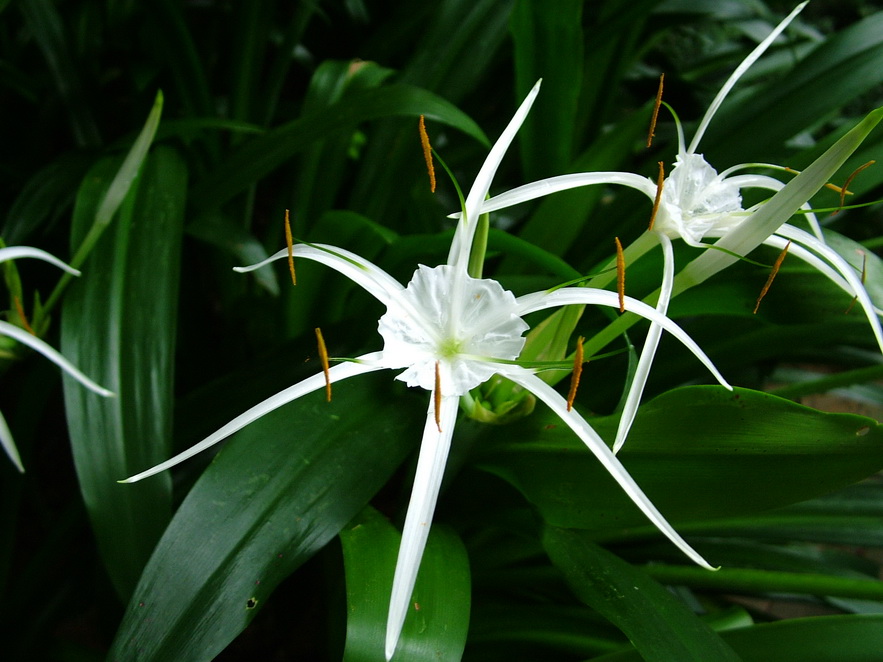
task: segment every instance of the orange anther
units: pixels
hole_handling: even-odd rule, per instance
[[[850,184],[858,174],[875,163],[876,161],[872,160],[855,169],[847,178],[840,192],[840,202],[839,207],[841,208],[844,206],[845,196],[852,193],[847,190]],[[839,213],[840,209],[837,210]]]
[[[316,327],[315,332],[317,339],[319,356],[321,361],[326,384],[325,388],[327,401],[331,403],[332,391],[329,368],[329,358],[325,342],[320,328]]]
[[[773,264],[771,272],[764,286],[763,287],[754,307],[753,314],[756,314],[759,308],[761,302],[771,287],[773,281],[777,274],[790,247],[791,242],[789,241],[779,255]]]
[[[17,296],[13,296],[13,302],[16,310],[24,328],[32,335],[37,336],[30,324],[28,320],[20,300]]]
[[[289,269],[293,285],[296,285],[296,277],[293,256],[293,239],[290,224],[290,219],[289,210],[285,209],[285,233],[288,252],[288,261]]]
[[[658,164],[657,188],[651,213],[651,217],[648,227],[648,231],[653,229],[655,223],[655,219],[660,205],[664,184],[665,178],[664,164],[661,160]]]
[[[436,189],[436,180],[430,142],[425,126],[424,115],[420,115],[419,120],[419,130],[422,148],[427,168],[430,181],[430,190],[434,193]]]
[[[580,381],[584,359],[583,345],[584,339],[581,335],[577,340],[577,342],[574,359],[574,365],[567,400],[567,411],[571,410]]]
[[[619,299],[619,308],[621,313],[625,312],[625,262],[624,255],[621,243],[618,237],[615,237],[616,253],[617,287]]]
[[[647,148],[651,147],[655,132],[658,116],[662,101],[664,77],[664,73],[662,73],[659,79],[659,83],[651,118],[646,145]]]

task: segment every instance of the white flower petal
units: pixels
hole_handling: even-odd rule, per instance
[[[57,365],[83,385],[97,394],[107,397],[114,396],[113,392],[97,384],[79,370],[56,350],[42,340],[22,329],[4,321],[0,321],[0,334],[11,337],[23,344],[28,346],[41,354]]]
[[[14,259],[25,258],[36,258],[50,263],[73,275],[79,276],[81,272],[65,263],[49,253],[40,249],[24,246],[14,246],[0,249],[0,262]]]
[[[466,218],[462,218],[456,230],[447,261],[451,265],[458,265],[465,269],[467,268],[472,242],[483,202],[487,196],[494,176],[507,150],[526,117],[540,89],[541,79],[533,87],[490,151],[476,177],[464,203]]]
[[[341,248],[324,244],[296,244],[293,248],[293,254],[296,259],[303,258],[321,263],[337,271],[365,289],[385,305],[396,299],[404,288],[399,282],[377,266],[354,253]],[[287,259],[289,251],[285,248],[259,263],[242,267],[233,267],[236,272],[244,273],[258,269],[276,260]]]
[[[6,421],[0,411],[0,444],[12,462],[20,473],[24,473],[24,468],[21,459]]]
[[[626,186],[639,190],[651,199],[655,199],[656,189],[656,183],[646,177],[631,173],[610,171],[612,172],[595,172],[568,174],[544,179],[516,188],[484,201],[479,211],[482,214],[506,208],[541,197],[562,191],[585,186],[604,184],[613,184]],[[460,218],[461,213],[450,214],[448,218]]]
[[[287,388],[254,406],[235,418],[208,437],[176,456],[147,470],[120,481],[122,483],[133,483],[161,472],[190,458],[217,443],[268,413],[304,395],[323,388],[326,384],[324,373],[319,373]],[[332,382],[386,368],[383,358],[382,352],[374,352],[350,361],[330,367],[329,376]]]
[[[517,299],[520,309],[517,313],[521,316],[548,308],[566,305],[600,305],[619,308],[619,299],[617,293],[599,289],[567,287],[549,292],[541,292],[525,295]],[[732,388],[702,350],[683,329],[666,316],[660,314],[652,307],[627,295],[625,299],[627,311],[637,314],[660,326],[681,341],[706,367],[720,384],[732,391]]]
[[[584,418],[574,409],[567,411],[567,401],[551,387],[530,372],[518,366],[507,366],[504,375],[532,393],[546,404],[572,429],[612,476],[635,504],[655,526],[692,560],[699,565],[710,570],[715,569],[679,535],[642,491],[610,449]]]
[[[396,565],[390,602],[385,645],[385,655],[387,660],[391,659],[395,651],[407,613],[430,528],[443,476],[459,405],[459,397],[446,395],[441,398],[441,404],[437,423],[433,396],[430,400],[411,496],[403,530],[402,538]]]
[[[654,323],[649,328],[633,379],[627,395],[613,447],[614,455],[620,450],[625,442],[637,412],[661,336],[662,327]],[[671,296],[674,274],[674,256],[671,241],[666,235],[659,234],[659,238],[661,247],[663,251],[663,278],[656,310],[661,315],[666,315]]]

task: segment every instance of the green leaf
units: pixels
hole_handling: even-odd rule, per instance
[[[166,458],[171,446],[172,403],[180,247],[188,172],[181,156],[165,147],[150,155],[137,182],[131,187],[115,224],[98,241],[82,276],[70,287],[63,305],[61,351],[82,370],[117,395],[106,399],[87,391],[74,381],[65,379],[66,414],[80,487],[105,563],[119,594],[127,599],[171,513],[171,484],[167,475],[147,482],[123,493],[114,481]],[[90,229],[107,190],[118,178],[119,160],[102,160],[88,175],[78,195],[72,230],[73,246]]]
[[[424,412],[391,398],[379,379],[366,376],[334,385],[334,401],[326,404],[323,393],[314,393],[264,416],[232,436],[191,490],[160,541],[132,597],[108,659],[164,662],[175,658],[195,662],[212,660],[254,617],[278,583],[332,539],[347,524],[385,482],[418,440]],[[116,485],[121,494],[133,485]]]
[[[721,636],[739,655],[744,662],[841,662],[874,662],[879,659],[879,651],[883,649],[883,615],[850,615],[846,616],[830,616],[796,619],[764,624],[723,632]],[[644,658],[636,651],[612,654],[594,658],[594,662],[639,662]]]
[[[883,428],[874,420],[854,415],[822,413],[761,392],[738,388],[732,393],[720,387],[688,387],[669,391],[641,407],[628,441],[620,455],[626,468],[667,519],[675,523],[750,514],[812,498],[867,477],[883,467]],[[517,428],[498,433],[505,441],[482,445],[487,451],[479,461],[481,467],[506,479],[521,491],[538,509],[547,522],[556,526],[591,529],[598,538],[613,539],[635,527],[642,527],[647,522],[594,457],[557,418],[539,411]],[[617,422],[615,417],[588,419],[604,438],[611,439]]]
[[[690,661],[703,662],[710,660],[736,662],[740,659],[727,644],[679,600],[644,572],[591,542],[584,532],[547,527],[543,539],[546,550],[555,565],[562,571],[575,594],[585,603],[600,612],[626,634],[646,662]]]
[[[470,571],[465,549],[457,536],[442,527],[434,525],[423,556],[409,612],[393,660],[460,660],[464,649],[469,622],[470,604]],[[372,508],[367,508],[340,533],[345,563],[348,613],[345,662],[385,662],[384,644],[391,589],[401,535],[385,518]]]

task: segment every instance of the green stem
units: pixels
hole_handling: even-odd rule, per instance
[[[794,593],[821,596],[833,596],[873,600],[883,600],[883,582],[871,578],[865,579],[846,578],[814,573],[802,573],[749,569],[738,569],[724,568],[712,573],[699,567],[654,564],[643,567],[647,574],[664,584],[688,586],[692,588],[707,589],[730,592],[769,593]]]

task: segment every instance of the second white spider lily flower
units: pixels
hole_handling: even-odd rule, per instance
[[[568,287],[516,297],[494,280],[470,277],[467,267],[480,210],[497,168],[538,93],[537,83],[491,150],[464,202],[464,213],[457,226],[447,263],[432,268],[420,264],[405,287],[380,268],[345,249],[319,244],[298,244],[292,248],[293,258],[315,260],[347,276],[380,301],[387,308],[377,324],[384,348],[331,367],[327,376],[332,382],[381,369],[400,370],[395,378],[430,392],[412,493],[406,516],[391,594],[385,648],[387,660],[393,657],[404,622],[430,527],[455,426],[460,396],[498,374],[524,387],[549,406],[573,430],[656,527],[696,563],[708,568],[712,567],[684,541],[649,500],[590,424],[557,392],[528,369],[516,363],[525,342],[524,333],[529,327],[522,317],[533,312],[564,305],[581,304],[620,307],[617,293],[598,289]],[[317,374],[284,390],[242,414],[216,432],[183,453],[123,482],[134,482],[175,465],[218,442],[272,410],[325,385],[325,375]],[[680,327],[652,307],[631,298],[625,298],[626,309],[645,317],[678,338],[701,360],[722,384],[726,383],[703,352]],[[288,249],[284,249],[266,261],[238,271],[250,271],[275,260],[288,258]]]
[[[727,80],[706,111],[691,142],[687,146],[679,119],[675,117],[678,134],[678,151],[674,165],[662,184],[661,195],[654,180],[633,173],[615,172],[578,173],[549,178],[514,189],[489,200],[481,208],[482,214],[557,192],[577,187],[599,184],[624,185],[641,191],[654,201],[659,194],[659,202],[650,234],[660,243],[664,259],[663,275],[656,310],[665,316],[675,287],[674,255],[670,240],[678,238],[693,246],[701,247],[707,238],[726,239],[737,230],[759,225],[765,202],[747,210],[742,207],[742,189],[755,188],[778,192],[786,187],[784,183],[770,176],[743,172],[752,167],[783,168],[761,164],[745,164],[732,167],[719,173],[697,151],[701,139],[714,115],[739,79],[766,50],[805,6],[806,2],[799,5],[748,55]],[[790,253],[816,268],[851,296],[855,297],[863,308],[879,346],[883,352],[883,331],[874,306],[862,282],[859,270],[826,244],[816,219],[807,202],[821,183],[796,205],[804,210],[811,233],[785,222],[794,210],[789,211],[753,242],[748,242],[750,249],[761,243],[781,249],[790,241]],[[658,345],[661,329],[654,323],[648,333],[624,406],[613,450],[618,451],[624,443],[635,417]],[[721,264],[730,257],[722,253],[719,257]]]
[[[5,321],[0,321],[0,334],[12,338],[38,352],[57,365],[87,388],[100,395],[107,397],[114,394],[110,391],[100,386],[85,375],[47,343],[26,330],[20,327]],[[81,273],[47,252],[40,249],[24,246],[0,247],[0,263],[17,258],[36,258],[50,263],[75,276]],[[0,414],[0,444],[19,472],[24,472],[23,464],[11,433],[4,417]]]

